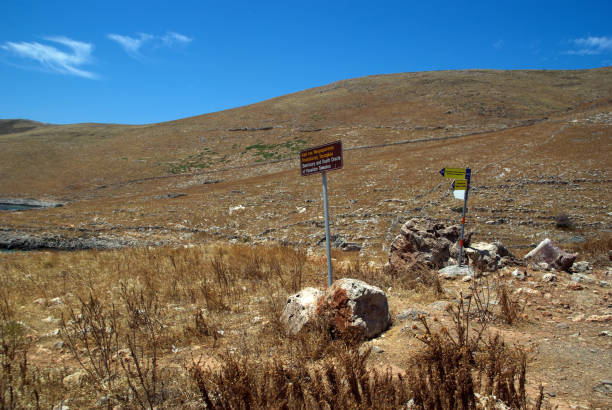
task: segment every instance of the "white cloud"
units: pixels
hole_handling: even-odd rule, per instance
[[[593,37],[581,38],[573,40],[572,43],[574,43],[577,48],[576,50],[570,50],[566,52],[567,54],[578,55],[596,55],[604,53],[612,52],[612,37],[607,37],[603,36],[601,37]]]
[[[42,66],[48,69],[59,73],[73,75],[91,79],[99,78],[96,74],[78,67],[91,62],[91,56],[93,49],[93,44],[78,41],[62,36],[56,36],[54,37],[46,37],[45,40],[60,44],[69,49],[69,51],[63,51],[51,45],[41,44],[37,42],[7,42],[0,46],[3,49],[18,55],[21,57],[32,59],[39,62]]]
[[[504,41],[500,39],[494,43],[493,42],[493,47],[498,50],[502,49],[504,47],[505,43]]]
[[[187,44],[191,42],[192,40],[193,39],[179,33],[173,32],[168,32],[166,35],[161,38],[163,43],[168,46],[171,46],[175,44]]]
[[[154,36],[149,34],[143,33],[138,33],[138,37],[133,37],[116,34],[107,34],[108,38],[118,43],[130,56],[135,57],[141,57],[140,49],[144,44],[146,42],[154,39]]]
[[[160,36],[144,33],[138,33],[136,37],[127,36],[113,33],[107,35],[108,38],[116,42],[131,56],[138,59],[142,58],[141,49],[147,44],[155,48],[164,47],[172,48],[178,45],[185,45],[193,41],[193,39],[182,34],[170,31],[164,35]]]

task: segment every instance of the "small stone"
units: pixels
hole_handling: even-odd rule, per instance
[[[559,329],[568,329],[569,327],[569,325],[565,323],[560,323],[554,326],[556,327],[554,328]]]
[[[571,280],[578,283],[592,284],[595,283],[595,280],[586,275],[582,273],[575,273],[571,275]]]
[[[105,406],[109,403],[110,399],[110,396],[106,395],[104,395],[97,400],[96,405],[100,407]]]
[[[610,287],[610,283],[606,281],[602,281],[604,280],[600,281],[598,282],[600,283],[598,283],[600,287]]]
[[[601,336],[612,337],[612,332],[607,330],[603,330],[605,331],[601,331],[598,336]]]
[[[602,380],[601,383],[594,387],[593,390],[602,393],[612,393],[612,380]]]
[[[43,319],[42,318],[42,322],[47,323],[55,323],[59,322],[59,319],[57,319],[52,316],[49,316]]]
[[[471,267],[464,265],[461,266],[457,265],[450,265],[438,271],[441,278],[446,279],[455,279],[460,276],[466,276],[464,275],[473,276],[474,272]]]
[[[578,315],[572,318],[572,322],[580,322],[584,320],[585,316],[584,314],[578,314]]]
[[[513,292],[516,294],[520,294],[537,295],[541,295],[541,292],[535,289],[533,289],[526,287],[522,287],[517,289]]]
[[[572,266],[571,265],[571,270],[574,272],[578,272],[583,273],[589,271],[592,269],[590,263],[587,261],[581,261],[577,262],[574,262]]]
[[[422,316],[426,316],[430,315],[427,312],[415,309],[407,309],[399,313],[396,317],[396,319],[402,321],[408,319],[415,321],[413,320],[418,320],[419,316],[424,315]]]
[[[516,269],[512,272],[512,276],[518,280],[525,280],[526,278],[526,272],[522,271],[518,269]]]
[[[612,315],[608,314],[606,315],[593,315],[589,316],[586,320],[589,322],[598,322],[600,323],[607,322],[612,320]]]
[[[383,353],[385,351],[382,347],[375,345],[376,346],[372,346],[371,351],[378,354]]]
[[[547,282],[554,282],[558,280],[557,275],[556,275],[553,273],[548,273],[544,275],[543,274],[542,281]]]
[[[61,297],[57,297],[49,300],[49,304],[52,305],[62,305],[63,303],[63,301]]]
[[[556,393],[554,392],[548,392],[547,394],[551,397],[556,397]]]
[[[47,337],[58,337],[60,334],[60,329],[58,328],[50,332],[45,334],[44,336]]]
[[[451,303],[447,301],[443,300],[440,300],[433,302],[427,306],[432,310],[445,311],[451,306]]]
[[[79,387],[84,381],[87,375],[86,371],[82,370],[80,370],[76,372],[64,377],[62,380],[62,384],[67,388],[69,389],[73,389]]]
[[[568,290],[580,290],[584,289],[583,286],[578,283],[574,282],[572,282],[568,284],[567,287]]]
[[[63,349],[65,347],[65,343],[63,341],[59,341],[55,343],[54,346],[55,349]]]
[[[463,277],[462,280],[464,282],[470,282],[472,280],[472,276],[467,276],[467,275]]]

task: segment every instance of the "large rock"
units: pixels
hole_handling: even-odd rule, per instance
[[[493,272],[506,266],[512,266],[523,265],[524,263],[510,252],[499,242],[491,243],[479,242],[465,248],[465,255],[472,263],[472,265],[483,271]]]
[[[280,319],[290,333],[295,334],[299,332],[303,327],[306,324],[312,320],[315,314],[315,310],[318,299],[323,296],[323,292],[317,289],[310,287],[303,289],[298,293],[290,296],[287,301],[282,313]]]
[[[459,250],[458,242],[460,238],[461,229],[460,225],[446,226],[442,223],[420,218],[415,218],[406,222],[402,227],[400,233],[392,242],[389,253],[389,263],[391,268],[398,271],[409,269],[416,265],[424,265],[431,268],[438,269],[448,265],[450,257],[457,258]],[[465,247],[470,244],[471,233],[465,233],[464,243]]]
[[[525,260],[535,263],[545,262],[549,267],[560,270],[569,271],[577,256],[577,254],[568,253],[555,246],[549,238],[546,238],[535,248],[524,257]]]
[[[316,314],[338,331],[355,330],[366,338],[375,337],[388,328],[391,319],[386,295],[381,289],[356,279],[345,278],[335,281],[317,302]]]

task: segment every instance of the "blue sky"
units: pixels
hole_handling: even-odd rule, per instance
[[[409,1],[223,1],[49,1],[3,0],[0,10],[0,118],[24,118],[53,123],[98,122],[139,124],[171,120],[240,106],[344,79],[376,74],[436,70],[480,68],[499,69],[582,69],[612,65],[612,1]]]

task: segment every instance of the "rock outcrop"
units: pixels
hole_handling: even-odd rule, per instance
[[[381,289],[356,279],[345,278],[336,281],[325,292],[312,288],[305,288],[296,294],[289,297],[280,318],[289,333],[298,333],[310,323],[318,322],[329,326],[330,330],[337,333],[348,331],[366,338],[373,338],[388,328],[391,319],[386,295]]]
[[[284,309],[279,320],[285,325],[289,333],[294,334],[298,333],[304,326],[313,319],[317,302],[324,293],[316,288],[308,287],[293,295],[288,298]]]
[[[457,258],[459,253],[458,243],[461,231],[461,227],[457,225],[447,226],[441,223],[421,218],[415,218],[406,222],[402,227],[400,233],[392,242],[389,253],[389,263],[392,269],[400,271],[419,265],[423,265],[437,270],[447,265],[450,257]],[[465,233],[464,245],[470,245],[471,233]]]
[[[546,238],[535,248],[527,254],[524,258],[526,261],[538,264],[545,263],[545,267],[559,270],[568,271],[573,264],[577,256],[577,254],[568,253],[555,246],[549,238]]]
[[[392,242],[389,253],[389,267],[393,270],[400,272],[414,268],[419,265],[434,269],[440,269],[457,263],[460,250],[459,244],[461,229],[459,225],[444,226],[446,225],[426,219],[416,218],[410,220],[403,225],[400,233]],[[506,266],[525,265],[522,261],[507,250],[501,243],[497,242],[491,244],[482,242],[470,245],[472,233],[466,232],[464,239],[464,264],[469,260],[473,266],[483,271],[493,271]]]
[[[332,285],[318,301],[315,312],[317,316],[321,317],[335,329],[339,331],[355,331],[362,334],[366,338],[373,338],[388,328],[391,319],[386,294],[377,287],[369,285],[361,280],[345,278],[336,281]]]
[[[120,238],[96,236],[77,238],[69,238],[58,235],[47,234],[33,235],[21,232],[9,231],[0,231],[0,249],[17,250],[27,251],[28,250],[53,249],[62,250],[109,249],[115,249],[127,246],[135,246],[140,244]]]
[[[482,271],[492,272],[507,266],[511,266],[524,265],[524,263],[510,252],[499,242],[490,243],[478,242],[480,243],[475,243],[465,249],[464,253],[474,266]]]

